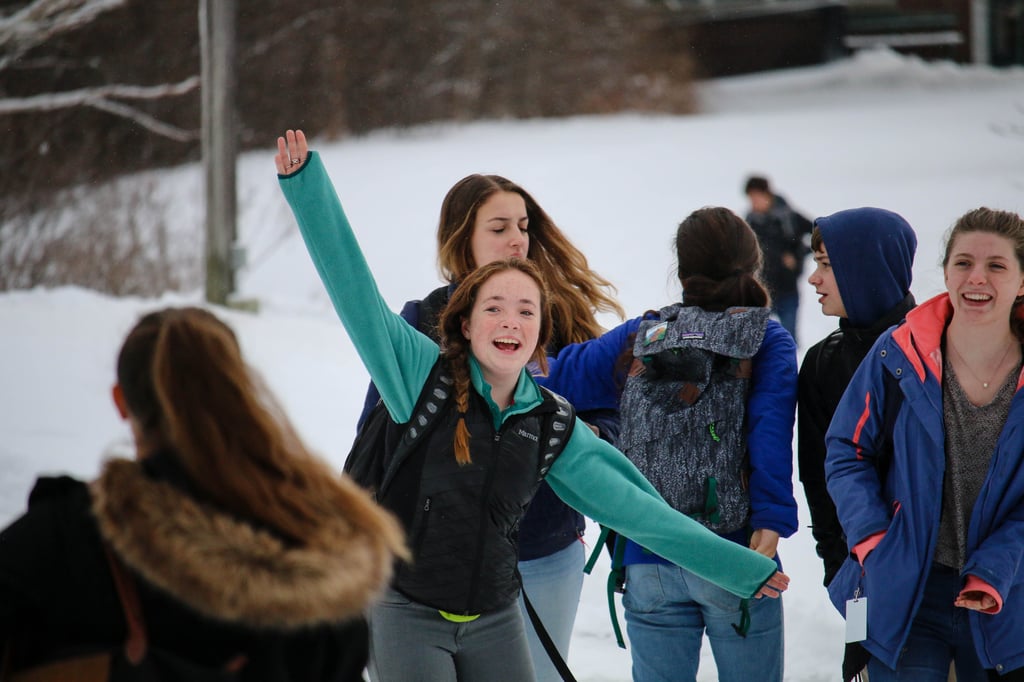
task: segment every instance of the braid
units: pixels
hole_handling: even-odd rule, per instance
[[[470,386],[470,379],[468,369],[468,358],[463,347],[459,358],[448,357],[454,380],[455,402],[459,417],[455,430],[454,441],[454,450],[457,463],[461,465],[472,463],[470,452],[470,436],[466,420],[468,409]]]

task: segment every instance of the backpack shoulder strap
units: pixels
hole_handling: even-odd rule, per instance
[[[342,470],[359,484],[368,490],[379,500],[401,463],[432,428],[450,394],[454,381],[443,360],[439,358],[425,382],[409,420],[403,424],[395,424],[382,400],[378,400],[360,426]]]
[[[576,415],[574,407],[563,397],[541,386],[542,394],[555,402],[555,410],[546,417],[541,440],[541,453],[539,473],[539,478],[543,479],[565,447],[575,427]]]
[[[383,473],[378,496],[383,494],[403,461],[417,446],[434,427],[452,393],[454,379],[443,358],[439,358],[426,381],[406,427],[392,453],[386,453],[386,466]]]
[[[147,632],[134,579],[120,560],[105,542],[104,549],[126,621],[128,632],[124,646],[125,657],[134,665],[138,665],[146,655],[148,644]]]

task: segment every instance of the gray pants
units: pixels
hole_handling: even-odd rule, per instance
[[[518,604],[514,602],[501,610],[485,614],[468,623],[454,623],[443,618],[436,609],[412,601],[390,588],[369,612],[370,646],[369,677],[374,682],[491,682],[498,680],[531,681],[535,679],[524,627]]]

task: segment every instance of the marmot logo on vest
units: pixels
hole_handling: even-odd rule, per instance
[[[536,434],[530,433],[521,428],[517,429],[517,435],[524,437],[535,442],[539,442],[539,436]]]

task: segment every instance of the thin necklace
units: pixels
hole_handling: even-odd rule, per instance
[[[984,389],[988,389],[991,382],[999,371],[1006,359],[1014,343],[1008,344],[1003,355],[988,381],[984,381],[976,374],[957,349],[950,339],[947,343],[973,377],[982,385]]]

